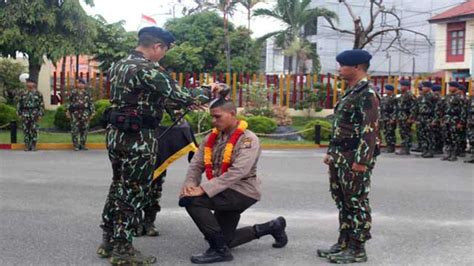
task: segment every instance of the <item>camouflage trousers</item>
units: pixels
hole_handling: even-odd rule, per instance
[[[402,147],[409,149],[411,148],[412,141],[411,130],[411,123],[408,123],[404,121],[400,121],[399,124],[400,135],[401,139],[401,143]]]
[[[432,121],[428,119],[421,119],[417,124],[417,130],[419,130],[419,142],[421,146],[422,151],[433,151],[434,149],[434,132],[432,127],[431,124]]]
[[[347,166],[343,166],[332,164],[329,165],[330,182],[330,191],[333,198],[339,211],[339,229],[341,235],[349,235],[349,237],[360,242],[365,242],[371,238],[370,230],[372,221],[371,216],[371,209],[368,196],[370,189],[370,180],[372,168],[363,173],[354,172]]]
[[[37,143],[38,137],[38,129],[37,118],[35,117],[24,117],[23,116],[22,121],[24,136],[24,141],[25,145],[30,146]]]
[[[434,149],[437,150],[442,150],[444,146],[445,139],[442,128],[439,125],[433,128],[434,140]]]
[[[462,147],[463,138],[465,137],[463,133],[463,130],[461,129],[456,128],[457,123],[455,122],[451,123],[449,122],[444,125],[445,138],[446,148],[447,152],[458,152]]]
[[[470,123],[468,124],[467,133],[467,138],[469,142],[470,148],[470,152],[474,157],[474,123]]]
[[[390,123],[386,121],[387,122],[383,122],[384,125],[383,125],[385,141],[388,147],[389,146],[395,146],[396,142],[396,137],[395,133],[396,129],[396,124],[394,123]]]
[[[144,154],[140,152],[109,150],[109,158],[112,164],[113,174],[112,182],[106,200],[102,216],[102,222],[101,226],[104,231],[112,235],[112,240],[123,242],[127,241],[131,243],[133,234],[142,219],[142,212],[144,208],[148,204],[147,198],[152,180],[156,156],[155,154]]]
[[[153,180],[147,195],[147,203],[143,209],[144,213],[144,223],[150,224],[154,223],[156,218],[156,214],[161,210],[160,202],[162,194],[163,186],[165,179],[166,175],[166,171],[159,176]]]
[[[89,126],[89,117],[79,114],[72,114],[71,117],[71,132],[72,140],[74,147],[85,146],[86,140],[87,142],[87,137]]]

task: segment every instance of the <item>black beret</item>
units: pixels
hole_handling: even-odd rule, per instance
[[[366,63],[370,63],[371,57],[372,59],[372,55],[365,50],[358,49],[354,49],[352,50],[347,50],[340,53],[336,56],[336,60],[340,65],[347,66],[353,66]]]
[[[423,81],[422,83],[422,87],[427,87],[432,88],[433,85],[432,82],[428,81]]]
[[[142,34],[148,34],[164,41],[167,46],[170,47],[172,43],[174,43],[176,40],[172,33],[159,27],[151,26],[149,27],[145,27],[141,29],[138,33],[138,37],[139,39]]]
[[[399,82],[401,86],[410,86],[411,85],[409,80],[402,80]]]
[[[34,79],[30,78],[27,78],[26,80],[27,84],[28,82],[37,84],[37,83]]]
[[[78,78],[77,81],[78,83],[87,84],[87,81],[86,80],[82,78]]]
[[[385,85],[385,89],[390,91],[394,91],[394,86],[389,84],[387,85]]]
[[[441,91],[441,85],[437,84],[435,84],[432,86],[432,90],[435,91]]]
[[[465,92],[466,91],[466,87],[464,85],[460,84],[459,85],[458,89],[464,91]]]
[[[451,81],[448,83],[450,87],[454,87],[459,88],[460,84],[456,81]]]

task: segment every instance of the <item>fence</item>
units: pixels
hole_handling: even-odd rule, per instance
[[[213,81],[218,81],[228,84],[232,89],[232,98],[241,108],[249,98],[249,90],[247,89],[249,85],[254,85],[267,88],[267,100],[274,105],[285,106],[290,108],[294,108],[308,97],[308,89],[315,93],[321,93],[325,95],[319,104],[324,108],[332,108],[335,104],[340,96],[344,93],[346,86],[345,82],[337,76],[330,73],[324,74],[301,74],[269,75],[253,73],[171,73],[172,78],[176,80],[179,85],[189,88],[193,88],[198,87],[202,84],[207,84]],[[421,81],[425,80],[429,80],[442,86],[442,95],[446,94],[447,83],[452,80],[447,80],[443,78],[426,76],[372,76],[370,79],[374,85],[380,87],[380,93],[384,95],[384,85],[392,83],[395,87],[395,93],[397,93],[399,80],[409,80],[412,85],[412,88],[416,88]],[[73,73],[54,72],[52,78],[52,92],[51,103],[56,104],[64,99],[71,87],[76,85],[76,79]],[[94,99],[107,99],[110,95],[110,83],[107,74],[100,72],[85,73],[80,72],[79,77],[86,79],[89,83]],[[473,96],[472,78],[455,79],[467,87],[469,96]],[[413,89],[416,96],[419,90]]]

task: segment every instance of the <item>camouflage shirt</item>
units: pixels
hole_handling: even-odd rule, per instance
[[[371,166],[375,161],[374,151],[380,142],[379,133],[379,108],[380,102],[379,97],[373,88],[372,84],[368,83],[367,78],[364,78],[353,87],[347,89],[347,90],[335,107],[333,126],[331,137],[331,144],[329,145],[328,152],[332,157],[336,165],[347,165],[348,162],[353,162],[364,165]],[[346,139],[358,139],[358,144],[356,149],[352,151],[343,152],[341,147],[333,144],[332,140],[344,140]]]
[[[397,107],[397,119],[400,121],[405,121],[409,119],[410,118],[415,107],[416,99],[412,92],[408,91],[404,93],[398,98]]]
[[[85,89],[73,89],[70,94],[68,98],[68,105],[67,109],[71,113],[81,113],[87,116],[91,116],[94,112],[94,105],[93,100],[89,91]]]
[[[113,110],[123,112],[132,112],[139,115],[145,115],[154,117],[160,121],[163,112],[163,108],[172,106],[176,109],[184,108],[193,104],[201,104],[210,101],[211,92],[207,89],[195,89],[189,90],[178,86],[176,81],[171,78],[168,73],[162,70],[159,64],[146,59],[141,52],[133,51],[127,57],[113,64],[109,72],[111,88],[111,102]],[[157,148],[157,141],[154,135],[154,130],[142,128],[138,134],[128,134],[109,124],[107,130],[107,148],[111,149],[127,151],[134,151],[144,153],[155,153]]]
[[[380,107],[381,109],[381,121],[385,121],[396,120],[397,118],[397,99],[394,93],[390,96],[386,96],[382,98]]]
[[[431,121],[436,118],[435,117],[436,99],[433,93],[431,92],[427,92],[429,93],[423,94],[417,98],[415,111],[413,115],[419,122],[421,118],[424,121]]]
[[[465,104],[465,102],[462,97],[458,94],[455,94],[451,93],[446,96],[445,101],[445,107],[443,121],[449,123],[464,123],[467,116],[467,110]]]
[[[44,103],[42,94],[38,90],[34,89],[35,90],[26,90],[21,92],[18,99],[17,108],[17,115],[23,117],[28,117],[35,118],[40,117],[44,115]]]

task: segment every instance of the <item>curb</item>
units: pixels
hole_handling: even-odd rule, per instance
[[[307,149],[326,148],[328,144],[320,144],[322,145],[314,144],[261,144],[262,149]],[[36,147],[38,151],[39,150],[73,150],[73,145],[69,143],[38,143]],[[24,150],[24,144],[0,144],[0,150]],[[90,143],[85,145],[87,148],[93,150],[99,150],[106,149],[105,143]]]

